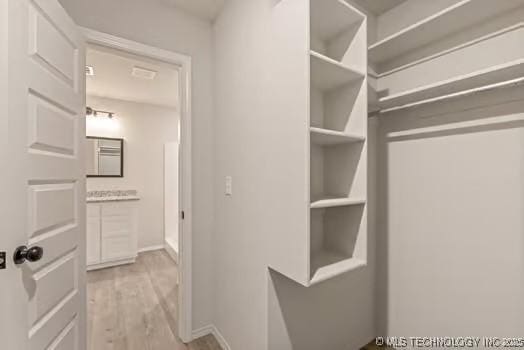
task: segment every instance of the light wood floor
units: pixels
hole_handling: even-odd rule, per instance
[[[384,349],[391,350],[395,350],[394,348],[385,346],[377,346],[375,343],[375,341],[373,341],[367,345],[363,348],[360,350],[379,350]]]
[[[127,265],[90,272],[88,274],[88,342],[90,350],[222,350],[213,336],[207,336],[194,341],[187,345],[183,344],[176,335],[178,286],[177,279],[177,266],[165,251],[156,251],[140,254],[135,264]]]

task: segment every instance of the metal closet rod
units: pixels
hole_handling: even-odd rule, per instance
[[[484,92],[492,90],[507,88],[522,85],[524,85],[524,77],[521,77],[514,79],[487,85],[457,92],[432,98],[414,102],[402,105],[381,110],[378,111],[378,113],[382,114],[399,110],[415,107],[422,105],[441,101],[450,99],[459,98]]]

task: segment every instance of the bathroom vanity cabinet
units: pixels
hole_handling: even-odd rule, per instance
[[[87,269],[91,270],[113,266],[122,264],[133,263],[137,256],[137,200],[117,200],[113,201],[88,202],[87,205]]]

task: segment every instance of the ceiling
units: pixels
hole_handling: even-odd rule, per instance
[[[86,76],[86,83],[87,95],[103,97],[175,108],[179,107],[179,73],[176,66],[142,57],[95,45],[89,45],[87,50],[86,65],[94,67],[94,76]],[[144,68],[148,70],[156,71],[156,77],[152,80],[137,78],[131,75],[134,67]]]
[[[225,0],[160,0],[167,4],[172,5],[186,12],[198,17],[202,18],[206,20],[214,20],[217,16],[219,12],[224,4]]]
[[[376,15],[380,15],[388,11],[404,2],[406,0],[356,0],[357,3],[372,13]]]

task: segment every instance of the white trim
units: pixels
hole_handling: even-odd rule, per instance
[[[192,334],[193,338],[193,339],[197,339],[213,333],[215,327],[213,325],[209,325],[207,326],[193,330]]]
[[[230,350],[232,349],[225,339],[221,333],[215,325],[212,324],[207,326],[194,330],[192,334],[194,340],[195,339],[200,338],[210,334],[214,336],[219,344],[222,348],[224,350]]]
[[[178,265],[179,260],[178,253],[166,240],[163,248]]]
[[[164,245],[153,245],[155,246],[151,246],[140,248],[138,251],[138,253],[142,253],[152,251],[160,250],[164,249]]]
[[[135,263],[136,259],[136,257],[132,257],[128,258],[124,258],[119,260],[102,262],[100,263],[88,265],[86,266],[86,270],[89,271],[100,269],[102,269],[115,266],[123,265]]]
[[[180,152],[181,156],[180,165],[182,172],[180,177],[179,186],[183,190],[179,192],[179,208],[185,212],[185,220],[180,220],[179,241],[179,273],[180,283],[178,317],[178,333],[183,342],[188,342],[192,340],[192,236],[192,211],[191,190],[192,186],[191,177],[192,166],[191,157],[191,72],[191,57],[174,52],[161,49],[86,28],[79,27],[88,43],[101,45],[152,58],[176,65],[180,68],[181,98],[181,129]]]

